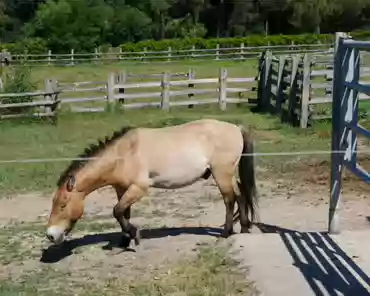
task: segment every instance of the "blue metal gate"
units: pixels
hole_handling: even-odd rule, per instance
[[[358,123],[358,113],[359,93],[370,95],[370,85],[366,85],[360,82],[360,50],[366,50],[370,51],[370,42],[360,41],[354,41],[343,33],[337,33],[334,54],[334,65],[332,113],[332,143],[331,178],[329,216],[329,233],[340,233],[339,220],[339,205],[340,198],[342,170],[345,167],[370,185],[370,175],[357,162],[357,135],[360,134],[370,138],[370,132],[362,127]]]

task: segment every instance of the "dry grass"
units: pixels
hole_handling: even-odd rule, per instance
[[[83,269],[77,272],[71,268],[65,268],[37,263],[37,251],[35,247],[40,239],[42,226],[38,223],[8,227],[0,232],[0,241],[2,245],[2,250],[0,254],[1,263],[4,267],[9,266],[14,270],[19,271],[5,277],[0,272],[0,295],[22,295],[27,296],[42,295],[85,295],[96,296],[115,295],[120,290],[120,295],[135,296],[143,295],[152,296],[186,295],[193,296],[221,296],[254,295],[253,287],[237,269],[236,264],[228,257],[226,249],[220,245],[208,245],[200,246],[192,256],[174,262],[168,263],[150,273],[146,272],[141,277],[138,273],[133,279],[124,275],[131,272],[123,263],[120,268],[112,266],[110,271],[115,275],[106,279],[85,275]],[[102,223],[84,223],[79,229],[94,231],[103,228]],[[97,264],[89,263],[89,271],[102,269],[104,261]],[[78,252],[74,256],[85,256],[85,252]],[[105,229],[109,226],[105,225]]]

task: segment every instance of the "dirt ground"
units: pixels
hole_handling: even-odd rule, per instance
[[[219,192],[212,178],[206,181],[199,182],[191,186],[175,190],[151,190],[150,194],[134,205],[131,221],[142,229],[142,240],[139,246],[132,245],[132,252],[114,253],[113,242],[119,238],[119,227],[112,216],[112,208],[116,201],[115,193],[108,187],[92,193],[86,200],[85,215],[69,238],[69,249],[63,251],[51,248],[44,235],[45,227],[51,204],[51,197],[32,193],[7,199],[0,199],[0,225],[5,246],[0,253],[0,280],[21,277],[28,271],[36,272],[46,267],[50,267],[64,275],[73,274],[73,281],[88,279],[93,282],[103,282],[121,277],[128,279],[151,277],[154,270],[162,270],[169,263],[194,254],[198,247],[219,241],[220,226],[224,223],[225,209]],[[321,162],[308,165],[297,166],[295,170],[277,176],[258,168],[257,175],[259,198],[259,222],[291,229],[310,231],[325,231],[327,227],[330,170],[327,162]],[[344,176],[341,215],[341,225],[343,229],[363,229],[369,227],[368,216],[370,212],[369,189],[367,185],[348,174]],[[235,231],[239,232],[239,224],[235,224]],[[257,225],[251,232],[259,232]]]

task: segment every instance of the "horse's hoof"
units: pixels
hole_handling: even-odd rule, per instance
[[[140,232],[139,228],[136,227],[132,225],[130,227],[129,234],[130,238],[133,239],[134,239],[135,244],[137,247],[140,243]]]
[[[140,231],[137,227],[135,237],[134,236],[134,241],[136,246],[140,245]]]
[[[127,249],[129,246],[131,242],[131,238],[128,236],[124,234],[121,239],[119,245],[119,247],[124,248],[122,249]]]
[[[109,253],[110,256],[118,255],[119,254],[125,252],[126,248],[116,248],[112,249]]]
[[[221,237],[226,238],[230,237],[234,232],[233,231],[229,231],[225,230],[221,233]]]
[[[242,226],[241,229],[240,233],[249,233],[252,231],[250,231],[252,227],[252,225],[247,225],[249,226]]]

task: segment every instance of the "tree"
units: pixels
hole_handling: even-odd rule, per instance
[[[291,6],[293,12],[291,20],[291,23],[294,27],[299,28],[304,31],[308,31],[319,34],[321,31],[321,26],[324,19],[331,16],[331,15],[335,10],[338,4],[338,0],[337,1],[329,0],[288,0],[288,4]]]
[[[152,21],[149,16],[142,11],[137,8],[126,5],[120,7],[114,11],[114,17],[112,21],[112,27],[109,40],[112,45],[115,46],[125,42],[136,42],[151,37],[151,27]]]
[[[111,20],[114,14],[112,8],[102,0],[50,0],[40,6],[33,21],[27,24],[24,29],[26,37],[40,37],[46,39],[50,48],[54,51],[66,51],[67,49],[86,50],[90,51],[94,47],[104,43],[111,28]]]

